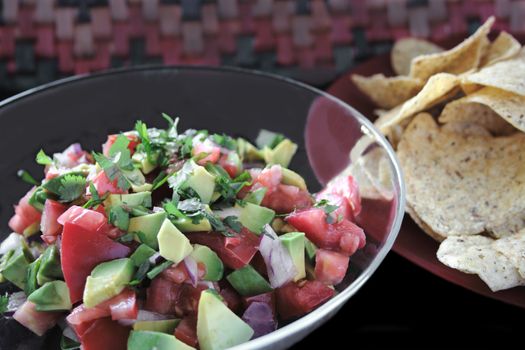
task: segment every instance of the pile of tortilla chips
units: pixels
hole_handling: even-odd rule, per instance
[[[387,136],[397,152],[404,174],[407,187],[407,211],[424,231],[441,243],[436,256],[442,263],[464,272],[478,275],[494,291],[525,285],[525,50],[515,38],[503,31],[493,42],[487,38],[495,19],[489,18],[474,34],[452,49],[446,50],[424,41],[410,38],[398,41],[393,48],[391,59],[393,68],[399,76],[391,77],[376,75],[370,77],[352,76],[354,83],[380,107],[376,126]]]

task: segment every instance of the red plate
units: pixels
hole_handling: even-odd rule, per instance
[[[442,278],[479,294],[511,304],[525,308],[525,289],[520,287],[498,292],[493,292],[475,275],[469,275],[447,267],[439,262],[435,256],[439,245],[419,228],[407,214],[393,249],[394,251],[417,265]],[[368,76],[377,73],[383,73],[388,76],[393,74],[390,63],[389,54],[385,54],[373,58],[358,66],[337,80],[334,84],[329,87],[328,92],[344,101],[372,120],[376,119],[373,112],[375,108],[371,101],[357,89],[350,79],[352,73]]]

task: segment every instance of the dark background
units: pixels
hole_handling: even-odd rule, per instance
[[[403,349],[412,348],[423,349],[434,348],[447,349],[522,348],[525,314],[524,310],[476,294],[445,281],[414,265],[392,251],[373,276],[341,310],[336,316],[302,341],[292,348],[301,349],[316,347],[324,347],[328,349],[399,348]],[[23,327],[12,321],[1,320],[0,326],[9,328],[17,332],[24,332]],[[13,350],[9,341],[0,340],[0,350]],[[40,341],[26,343],[24,349],[39,347]],[[0,91],[0,100],[12,95],[12,91]],[[53,341],[57,337],[51,337],[46,341]],[[32,335],[27,331],[28,339]]]

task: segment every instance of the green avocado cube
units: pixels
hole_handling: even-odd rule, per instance
[[[152,204],[151,193],[152,192],[147,191],[143,192],[127,194],[110,194],[104,202],[105,208],[109,211],[112,207],[126,205],[124,206],[133,207],[141,206],[151,208]]]
[[[267,164],[278,164],[285,168],[288,167],[293,157],[297,150],[298,146],[294,143],[288,139],[285,139],[272,149],[268,147],[264,147],[262,151],[264,156],[264,159]]]
[[[127,345],[127,350],[194,350],[196,349],[177,339],[175,336],[159,332],[142,330],[133,330],[130,334]]]
[[[209,220],[205,218],[201,218],[198,223],[193,223],[191,219],[187,217],[183,217],[185,218],[180,218],[173,222],[178,229],[183,232],[207,232],[212,230],[211,224],[210,224]]]
[[[226,278],[237,292],[243,296],[250,296],[262,294],[271,291],[272,289],[269,283],[250,265],[245,266],[236,270],[229,274]]]
[[[37,281],[40,286],[48,282],[58,279],[63,278],[63,273],[61,267],[60,254],[57,247],[54,245],[50,245],[44,252],[41,257],[41,261],[40,266],[37,273]]]
[[[177,326],[180,322],[180,319],[171,319],[167,320],[147,321],[138,321],[133,324],[133,330],[138,331],[149,331],[165,333],[172,335],[174,331]]]
[[[209,281],[219,281],[223,278],[224,266],[222,262],[216,253],[208,247],[203,245],[196,244],[193,246],[193,250],[190,256],[198,263],[201,263],[205,265],[206,271],[205,275],[203,277],[204,280]]]
[[[38,289],[37,274],[40,268],[42,259],[41,260],[42,256],[36,259],[36,260],[29,264],[27,271],[26,283],[25,286],[24,291],[26,295],[30,295],[32,293],[37,289]]]
[[[164,212],[158,212],[150,214],[137,217],[130,218],[128,228],[128,232],[135,233],[138,241],[147,245],[154,249],[158,249],[158,243],[157,236],[161,226],[168,215]]]
[[[148,159],[147,154],[143,152],[135,152],[132,157],[132,160],[138,164],[143,173],[147,175],[148,174],[152,172],[156,167],[156,165],[152,164]]]
[[[134,252],[130,257],[130,258],[134,263],[136,267],[140,266],[147,260],[157,252],[146,244],[141,244]]]
[[[294,278],[294,282],[302,279],[306,277],[305,264],[305,234],[301,232],[290,232],[283,235],[279,236],[279,238],[290,255],[297,271],[297,273]]]
[[[5,278],[3,276],[1,272],[7,263],[10,258],[14,253],[14,250],[8,250],[0,259],[0,283],[1,283],[5,282]]]
[[[197,330],[197,336],[199,344],[201,350],[223,350],[241,344],[250,340],[254,333],[253,329],[231,310],[211,291],[206,290],[201,293],[198,307]]]
[[[307,187],[305,181],[300,175],[293,171],[284,167],[281,167],[282,177],[282,178],[281,182],[286,185],[296,186],[302,190],[303,190],[307,191]]]
[[[175,227],[169,219],[165,219],[161,226],[157,237],[158,239],[159,252],[162,257],[176,264],[180,262],[192,252],[193,248],[188,238]]]
[[[83,296],[84,305],[88,308],[93,307],[119,294],[131,280],[135,272],[135,266],[133,262],[130,258],[122,258],[102,263],[96,266],[91,273],[91,275],[87,278]]]
[[[5,264],[0,272],[4,278],[12,283],[21,289],[25,289],[26,284],[27,280],[27,272],[30,264],[34,259],[29,251],[26,246],[17,248],[9,259]]]
[[[271,222],[275,216],[275,212],[268,208],[264,207],[251,203],[245,203],[245,206],[241,208],[239,219],[240,223],[253,233],[257,234],[261,234],[265,225]]]
[[[215,185],[215,177],[207,171],[204,167],[194,164],[193,169],[187,180],[183,188],[190,188],[194,190],[200,198],[202,203],[207,204],[211,202],[214,193]]]
[[[72,309],[72,304],[70,300],[69,291],[65,282],[57,280],[59,281],[48,282],[28,296],[28,301],[33,302],[37,311],[63,311]]]
[[[316,245],[307,238],[305,236],[305,245],[306,255],[310,261],[316,260],[315,259],[316,254],[318,247],[317,249]]]

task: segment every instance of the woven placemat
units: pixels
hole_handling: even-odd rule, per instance
[[[321,86],[363,59],[389,50],[393,40],[408,35],[441,40],[451,35],[471,33],[480,23],[493,14],[497,16],[496,29],[525,33],[525,0],[243,0],[0,0],[0,89],[20,90],[66,76],[93,72],[115,67],[150,64],[185,65],[231,65],[261,70],[289,76]]]

